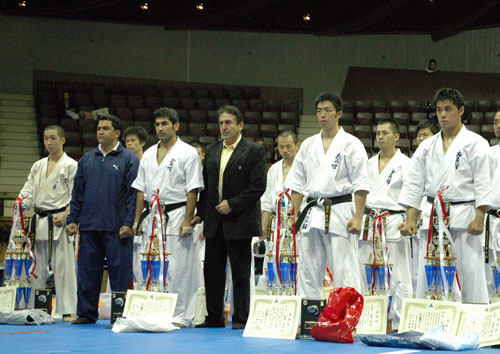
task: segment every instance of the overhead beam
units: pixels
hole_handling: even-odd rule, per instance
[[[192,19],[168,23],[169,24],[164,25],[165,30],[174,30],[197,29],[203,29],[204,27],[216,24],[221,23],[227,20],[233,20],[236,18],[248,15],[259,9],[269,6],[270,1],[266,0],[257,0],[253,1],[249,1],[239,6],[229,9],[225,11],[211,14],[198,19]]]
[[[314,32],[314,36],[329,36],[356,33],[370,26],[378,23],[389,16],[397,10],[408,3],[411,0],[395,0],[384,3],[382,6],[377,6],[375,10],[355,19],[352,21],[345,24],[324,29]]]
[[[436,42],[446,38],[451,37],[463,31],[468,29],[482,16],[487,12],[494,8],[500,4],[500,0],[490,0],[481,4],[481,2],[476,2],[478,9],[469,16],[462,21],[458,23],[454,24],[446,25],[436,30],[431,32],[431,37],[433,42]]]
[[[33,8],[27,7],[8,11],[4,11],[3,15],[26,16],[48,16],[53,17],[57,15],[63,15],[75,13],[105,7],[112,6],[121,3],[129,1],[127,0],[110,0],[106,1],[98,0],[90,0],[86,1],[81,1],[76,4],[72,2],[69,2],[66,4],[52,7],[50,6],[43,8]]]

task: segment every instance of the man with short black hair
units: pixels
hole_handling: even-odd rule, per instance
[[[417,230],[418,212],[424,198],[421,223],[424,235],[432,234],[431,214],[433,203],[440,193],[450,202],[450,216],[448,228],[454,243],[452,251],[457,258],[456,269],[461,289],[462,302],[488,303],[488,295],[486,283],[481,235],[484,229],[485,215],[492,203],[492,196],[489,150],[489,145],[485,139],[467,129],[463,124],[461,118],[464,112],[464,98],[457,89],[444,88],[437,91],[434,100],[436,104],[436,112],[442,131],[421,143],[412,157],[399,199],[399,203],[407,208],[407,221],[400,225],[401,235],[414,235]],[[417,285],[417,297],[424,298],[427,285],[424,266],[428,243],[420,242],[420,254],[419,275]]]
[[[368,161],[365,148],[359,139],[345,132],[339,125],[342,114],[343,100],[335,93],[322,93],[315,100],[317,118],[322,129],[320,133],[305,140],[301,145],[288,176],[288,184],[292,191],[292,198],[295,210],[299,210],[304,197],[307,198],[307,205],[301,210],[298,221],[297,230],[301,232],[300,251],[300,264],[298,268],[298,292],[303,298],[322,299],[322,289],[327,267],[331,268],[335,287],[350,286],[361,292],[361,276],[358,261],[358,238],[361,231],[366,198],[369,190],[368,169]]]
[[[410,159],[396,148],[396,143],[399,139],[399,123],[392,119],[384,119],[378,123],[376,130],[376,139],[380,152],[368,160],[369,170],[370,192],[367,197],[365,212],[365,226],[359,244],[360,261],[362,266],[368,263],[373,263],[374,245],[373,235],[378,233],[380,238],[377,250],[385,252],[382,247],[387,244],[387,262],[384,266],[392,265],[391,277],[387,278],[388,294],[393,296],[389,316],[393,321],[393,328],[398,328],[402,307],[403,298],[409,298],[413,297],[410,266],[410,241],[408,237],[402,237],[397,227],[404,221],[406,210],[397,203]],[[363,283],[367,285],[370,293],[374,289],[375,283],[369,285],[365,278]],[[376,221],[383,223],[383,232],[381,236]],[[382,237],[386,239],[382,243]],[[386,277],[388,272],[386,268]]]
[[[166,248],[169,255],[170,263],[167,274],[168,288],[169,292],[178,294],[173,323],[180,327],[190,326],[196,314],[198,285],[197,280],[198,263],[191,223],[197,202],[198,192],[204,188],[200,159],[195,149],[177,137],[177,133],[180,124],[177,112],[172,108],[162,107],[154,112],[156,134],[159,140],[157,144],[147,149],[140,163],[138,175],[132,186],[137,190],[136,209],[134,224],[135,230],[139,227],[138,223],[146,200],[149,206],[153,200],[155,191],[159,190],[159,198],[164,204],[164,214],[167,221],[166,230]],[[148,225],[146,235],[152,235],[152,225]]]
[[[126,148],[131,151],[141,160],[144,152],[143,150],[148,136],[146,129],[140,126],[131,126],[126,128],[122,135],[122,138],[125,143]],[[133,247],[133,270],[134,284],[139,284],[143,281],[142,276],[141,257],[140,252],[142,251],[143,243],[142,236],[137,234],[134,238]]]
[[[63,321],[72,321],[71,314],[76,313],[76,293],[77,289],[75,267],[74,238],[67,235],[65,227],[66,218],[68,214],[74,178],[77,170],[77,162],[68,156],[62,149],[65,142],[65,133],[61,126],[53,125],[45,128],[43,134],[45,148],[50,155],[35,162],[25,183],[19,195],[27,206],[35,210],[31,222],[30,229],[35,232],[35,241],[34,248],[36,260],[36,266],[33,277],[31,277],[31,285],[33,289],[42,289],[46,287],[46,281],[49,274],[49,266],[53,271],[57,298],[55,311],[63,315]],[[34,302],[34,294],[30,299],[30,308]]]
[[[189,144],[195,148],[200,158],[202,165],[203,163],[205,151],[205,149],[204,147],[199,141],[195,140],[196,141],[193,141]]]
[[[123,134],[123,140],[127,149],[135,153],[139,160],[142,159],[144,147],[146,143],[148,135],[147,130],[140,126],[131,126],[126,128]]]
[[[438,123],[433,120],[427,119],[418,124],[416,131],[417,136],[416,137],[417,143],[419,146],[421,142],[426,139],[438,133],[441,129]]]
[[[115,115],[104,115],[97,118],[97,139],[99,143],[97,148],[85,154],[79,161],[72,194],[66,230],[71,236],[80,231],[80,242],[77,279],[78,289],[77,319],[72,324],[94,324],[98,318],[98,304],[103,272],[104,258],[106,258],[111,289],[115,291],[126,291],[133,274],[132,268],[133,226],[135,207],[136,191],[131,186],[137,174],[139,161],[134,153],[124,148],[119,141],[121,122]]]
[[[248,317],[250,301],[251,239],[261,233],[260,215],[260,198],[266,187],[265,148],[242,137],[242,131],[244,127],[243,116],[237,107],[228,105],[221,107],[218,111],[219,126],[222,140],[207,147],[204,161],[203,172],[205,187],[198,204],[198,214],[204,222],[204,234],[206,238],[206,250],[204,273],[208,315],[204,322],[196,327],[224,327],[223,306],[227,258],[229,256],[234,293],[232,329],[244,329]]]

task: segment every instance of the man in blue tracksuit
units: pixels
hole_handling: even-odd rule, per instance
[[[72,324],[84,324],[95,323],[98,318],[98,303],[103,271],[104,258],[106,258],[112,291],[126,291],[132,278],[133,223],[135,210],[136,190],[130,187],[138,172],[139,161],[134,153],[124,148],[119,141],[121,121],[115,116],[109,115],[97,118],[97,139],[100,145],[95,149],[85,154],[79,161],[70,206],[70,213],[67,218],[67,233],[73,236],[79,229],[80,235],[80,243],[77,278],[78,286],[77,318]]]

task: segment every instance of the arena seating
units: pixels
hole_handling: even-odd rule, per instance
[[[416,128],[421,121],[428,119],[428,113],[423,112],[425,102],[413,100],[409,101],[396,100],[392,100],[388,102],[378,100],[373,102],[365,101],[356,101],[354,105],[349,101],[344,102],[344,109],[348,108],[348,112],[344,112],[340,122],[346,131],[360,138],[369,154],[373,154],[378,152],[375,138],[376,124],[383,119],[391,118],[397,121],[400,125],[400,140],[396,146],[401,149],[401,151],[410,155],[417,149],[416,136]],[[479,111],[469,111],[470,115],[470,119],[466,124],[467,128],[481,135],[493,145],[498,143],[493,130],[493,120],[500,101],[496,101],[489,99],[474,101],[466,101],[466,110],[477,109]],[[485,108],[492,111],[484,111]],[[371,146],[369,143],[370,139],[372,142]]]
[[[216,110],[226,104],[236,105],[245,116],[245,135],[253,140],[258,137],[266,137],[271,149],[278,133],[284,130],[297,131],[302,107],[302,101],[291,99],[284,99],[282,94],[278,95],[279,99],[269,99],[269,94],[262,96],[259,87],[251,86],[196,85],[185,83],[175,85],[168,83],[148,82],[136,83],[126,82],[117,77],[114,81],[107,78],[107,82],[95,81],[77,74],[75,79],[58,80],[54,79],[35,79],[35,92],[39,129],[40,133],[46,125],[59,124],[67,131],[68,137],[65,149],[69,155],[77,159],[97,143],[95,136],[96,127],[94,121],[90,119],[73,120],[66,117],[58,117],[56,113],[56,104],[64,92],[69,92],[71,97],[76,101],[81,111],[86,112],[105,107],[113,114],[121,118],[124,128],[132,125],[143,126],[152,135],[148,138],[147,147],[158,141],[154,138],[153,111],[163,105],[176,109],[181,123],[178,135],[187,140],[200,140],[204,145],[213,142],[218,138],[219,132]]]

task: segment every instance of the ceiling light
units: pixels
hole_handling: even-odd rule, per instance
[[[145,11],[149,9],[148,4],[149,3],[145,2],[144,3],[140,5],[141,10]]]
[[[24,0],[23,1],[19,1],[18,4],[19,7],[26,7],[27,5],[26,1]]]
[[[303,20],[306,21],[310,21],[311,19],[311,18],[310,14],[306,14],[303,16]]]
[[[203,11],[204,10],[204,6],[203,3],[200,3],[196,5],[196,9],[199,11]]]

